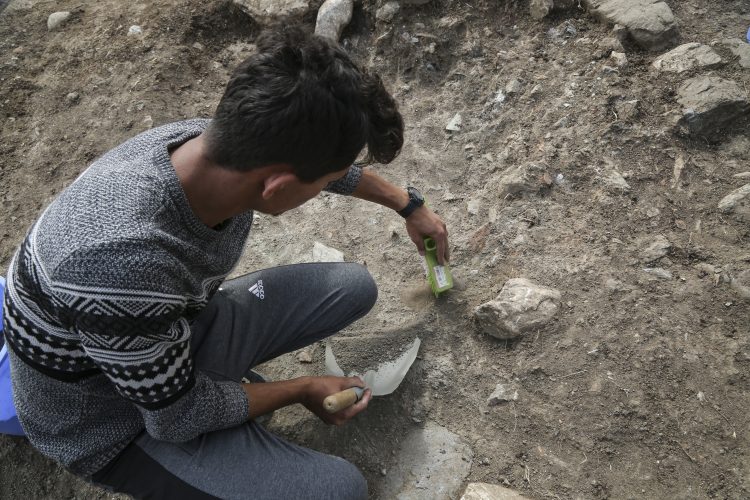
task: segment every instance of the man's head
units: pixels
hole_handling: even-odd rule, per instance
[[[206,134],[208,158],[220,166],[232,170],[247,171],[271,165],[288,165],[296,177],[304,183],[311,183],[347,169],[366,145],[370,159],[383,163],[391,162],[400,151],[403,141],[403,122],[395,102],[382,85],[380,78],[357,67],[343,50],[327,39],[307,34],[297,28],[287,27],[263,34],[256,40],[257,52],[244,61],[233,74]]]

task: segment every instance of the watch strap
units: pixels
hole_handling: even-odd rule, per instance
[[[415,189],[411,187],[407,187],[407,191],[409,195],[409,202],[406,207],[396,212],[404,218],[409,217],[416,209],[424,205],[424,200],[422,196],[414,193]]]

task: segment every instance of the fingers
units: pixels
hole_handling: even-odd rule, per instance
[[[425,254],[425,249],[424,240],[420,237],[417,238],[413,240],[417,248],[420,255],[424,256]]]
[[[359,387],[364,388],[365,384],[363,380],[359,377],[349,377],[345,380],[349,385],[343,388],[346,389],[352,387]]]
[[[337,426],[342,425],[366,409],[372,397],[371,389],[367,389],[360,400],[353,405],[338,412],[330,416],[330,423]]]
[[[367,389],[360,400],[356,403],[347,409],[343,410],[344,416],[347,420],[352,418],[366,409],[372,397],[371,389]]]
[[[447,227],[440,217],[428,208],[423,206],[418,209],[407,219],[407,231],[410,237],[416,246],[420,254],[424,256],[425,250],[423,239],[429,236],[436,242],[436,256],[439,264],[444,265],[449,262],[450,256]]]
[[[441,235],[437,236],[435,239],[437,247],[437,257],[439,264],[444,265],[449,261],[449,248],[447,235],[447,231],[444,229]]]

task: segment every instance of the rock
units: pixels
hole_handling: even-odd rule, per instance
[[[729,213],[735,210],[738,203],[742,202],[750,193],[750,184],[746,184],[741,187],[733,191],[722,199],[718,204],[719,210],[725,213]]]
[[[385,22],[391,22],[398,13],[400,9],[400,4],[395,1],[388,1],[376,11],[376,19]]]
[[[619,280],[612,278],[607,278],[604,282],[604,286],[609,290],[616,292],[627,292],[632,291],[633,288]]]
[[[430,2],[432,0],[402,0],[403,5],[411,5],[415,6],[424,5]]]
[[[613,169],[605,171],[601,178],[602,182],[608,187],[617,191],[625,192],[629,192],[631,188],[630,186],[621,174]]]
[[[626,42],[628,38],[628,30],[625,26],[615,23],[612,29],[612,34],[621,44]]]
[[[518,79],[513,79],[509,81],[505,88],[505,94],[512,96],[520,93],[522,89],[523,85]]]
[[[153,120],[151,116],[152,115],[146,115],[142,122],[145,126],[147,129],[151,129],[153,126]]]
[[[610,57],[618,68],[623,68],[627,66],[628,60],[625,53],[621,52],[617,52],[613,51],[610,56]]]
[[[688,43],[681,45],[659,57],[652,63],[652,67],[660,71],[680,73],[694,69],[710,69],[720,66],[723,62],[720,56],[708,46],[698,43]]]
[[[624,53],[625,51],[621,41],[615,37],[606,37],[597,44],[597,48],[601,51],[600,58],[609,55],[613,52],[617,52]]]
[[[312,253],[312,262],[344,262],[344,253],[332,247],[329,247],[321,243],[316,241],[313,246]]]
[[[467,211],[470,215],[475,216],[479,214],[480,206],[480,200],[474,199],[472,199],[467,202]]]
[[[309,0],[232,0],[234,4],[238,5],[241,9],[249,14],[252,18],[275,18],[291,16],[300,17],[307,13],[310,7]]]
[[[544,164],[531,162],[512,167],[506,170],[497,182],[496,190],[499,196],[503,199],[510,196],[521,196],[525,194],[534,194],[551,187],[552,183],[552,179],[548,172],[548,167]]]
[[[591,14],[603,21],[621,25],[626,27],[630,36],[642,48],[654,51],[661,50],[674,44],[678,37],[678,31],[674,16],[670,8],[665,2],[658,0],[583,0],[583,3]]]
[[[143,30],[142,30],[141,26],[135,25],[133,25],[129,27],[127,34],[127,36],[139,36],[143,34]]]
[[[671,272],[662,268],[644,268],[643,271],[661,279],[673,279],[673,276]]]
[[[456,113],[446,126],[445,129],[449,131],[460,131],[462,126],[462,117],[460,113]]]
[[[497,485],[485,483],[469,483],[460,500],[529,500],[529,498],[513,490]]]
[[[515,278],[507,281],[496,299],[485,303],[475,308],[473,314],[482,331],[499,339],[513,339],[530,330],[540,328],[549,323],[558,311],[561,295],[558,290],[537,285],[526,279],[520,278]]]
[[[58,29],[69,20],[72,12],[66,11],[58,11],[50,14],[47,21],[47,25],[48,31],[54,31]]]
[[[446,500],[458,498],[463,481],[469,474],[473,457],[473,451],[459,436],[432,422],[427,422],[423,429],[416,428],[406,436],[393,464],[375,496],[377,498],[407,500]]]
[[[306,350],[302,350],[297,353],[296,358],[300,363],[312,363],[312,355]]]
[[[488,406],[495,406],[502,403],[507,402],[514,401],[518,400],[518,391],[513,388],[509,388],[502,384],[497,384],[495,389],[487,400]]]
[[[553,0],[530,0],[530,13],[533,18],[538,20],[543,18],[547,16],[554,6]]]
[[[633,99],[635,100],[619,101],[615,102],[615,109],[619,120],[624,120],[624,121],[637,119],[641,112],[640,101]]]
[[[639,245],[640,249],[638,253],[639,255],[639,260],[644,263],[651,263],[667,255],[672,246],[668,239],[662,235],[658,235],[652,240],[649,239],[645,240],[640,240]]]
[[[671,186],[673,189],[678,186],[682,176],[683,171],[685,167],[685,162],[683,154],[678,154],[675,159],[675,162],[673,168],[673,180]]]
[[[76,92],[71,92],[66,95],[66,99],[69,104],[74,104],[80,101],[80,94]]]
[[[721,272],[716,267],[707,263],[699,263],[695,265],[694,264],[694,268],[704,275],[710,275],[712,276]]]
[[[678,130],[688,134],[709,138],[717,136],[723,128],[750,111],[750,103],[746,94],[736,82],[712,76],[699,76],[689,80],[679,88],[677,101],[683,108],[683,112],[677,123]]]
[[[338,42],[344,28],[348,25],[352,18],[353,10],[353,0],[326,0],[321,6],[318,11],[315,30],[315,34],[331,39]]]
[[[726,49],[734,56],[738,58],[737,63],[743,68],[750,69],[750,43],[744,41],[740,39],[725,39],[717,43]]]
[[[568,20],[563,22],[555,28],[550,28],[547,33],[550,38],[554,39],[565,40],[570,38],[575,37],[578,31],[572,22]]]
[[[750,269],[743,271],[736,276],[732,278],[730,285],[733,289],[739,293],[745,300],[750,300]]]

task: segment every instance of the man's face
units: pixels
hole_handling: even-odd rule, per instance
[[[277,216],[287,211],[298,207],[318,195],[328,184],[345,176],[348,172],[350,167],[344,169],[327,175],[311,183],[305,183],[294,177],[294,180],[286,184],[283,189],[278,190],[273,196],[266,201],[267,205],[263,211],[272,215]]]

